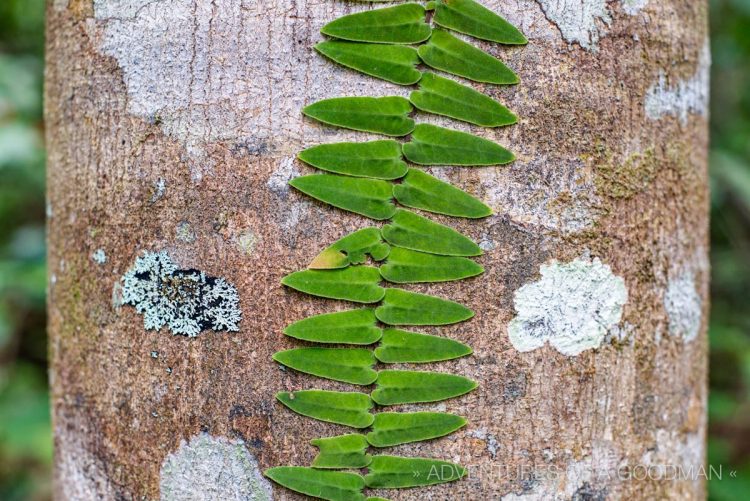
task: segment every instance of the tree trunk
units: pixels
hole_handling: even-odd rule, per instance
[[[281,333],[285,325],[309,315],[346,308],[341,302],[312,298],[281,288],[280,278],[305,266],[326,245],[356,229],[371,225],[367,219],[314,202],[286,186],[290,178],[313,170],[294,160],[298,150],[314,144],[371,137],[322,126],[301,116],[300,108],[321,98],[348,95],[407,95],[407,90],[337,66],[313,52],[321,25],[345,13],[371,8],[368,4],[331,0],[53,0],[48,8],[46,98],[48,177],[50,349],[57,499],[298,499],[288,491],[270,485],[258,472],[273,465],[308,465],[316,452],[307,441],[344,432],[344,428],[297,416],[274,401],[275,392],[317,387],[352,391],[351,387],[280,369],[270,355],[296,345]],[[504,102],[521,118],[517,126],[488,130],[422,115],[417,118],[486,135],[513,150],[519,159],[507,167],[431,169],[490,204],[496,214],[478,222],[436,217],[481,243],[486,274],[473,280],[409,288],[460,301],[476,311],[475,319],[455,326],[420,330],[450,336],[474,347],[473,356],[429,366],[476,379],[481,386],[470,395],[420,409],[446,409],[469,418],[468,426],[447,438],[394,448],[386,453],[442,458],[468,466],[469,478],[432,488],[375,493],[394,499],[701,499],[704,495],[703,461],[706,422],[707,216],[707,7],[704,2],[629,0],[484,0],[485,4],[519,27],[530,38],[527,47],[477,43],[504,61],[522,77],[518,87],[475,86]],[[171,319],[158,305],[144,314],[123,303],[123,280],[144,255],[158,265],[206,273],[200,286],[210,290],[220,278],[237,288],[242,318],[237,332],[220,329],[207,312],[196,325],[145,329]],[[195,337],[172,334],[193,328],[203,331]],[[223,299],[231,310],[231,287]]]

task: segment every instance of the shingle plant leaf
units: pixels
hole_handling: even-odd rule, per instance
[[[420,60],[416,49],[403,45],[391,45],[372,43],[364,43],[335,40],[318,43],[315,48],[318,52],[340,64],[368,75],[383,79],[390,82],[402,85],[411,85],[420,80],[422,73],[415,68]]]
[[[513,45],[522,45],[528,42],[522,33],[505,19],[473,0],[437,0],[433,20],[436,24],[480,39]]]
[[[389,282],[398,283],[442,282],[462,279],[478,275],[484,272],[484,268],[472,260],[464,257],[446,256],[437,255],[398,247],[393,247],[385,263],[379,269],[382,277]]]
[[[400,143],[394,140],[377,140],[366,142],[346,142],[323,144],[308,148],[299,153],[299,159],[313,166],[330,172],[358,177],[364,177],[389,180],[403,177],[407,170],[407,165],[402,159]]]
[[[379,228],[369,227],[354,232],[344,237],[322,251],[310,264],[307,268],[314,269],[332,269],[343,268],[352,264],[363,264],[369,254],[374,261],[381,261],[387,257],[390,252],[390,246],[384,242]]]
[[[460,322],[473,317],[474,313],[469,309],[458,303],[437,297],[393,288],[388,288],[386,292],[382,305],[375,309],[375,313],[378,319],[382,322],[389,325],[446,325]]]
[[[515,84],[519,82],[518,76],[501,61],[491,55],[445,31],[439,30],[434,30],[428,42],[418,48],[419,55],[423,62],[432,68],[463,77],[479,82],[497,84]]]
[[[486,205],[476,198],[462,190],[450,184],[440,180],[418,169],[411,168],[401,183],[393,186],[394,197],[401,205],[447,215],[468,218],[482,218],[492,214],[492,210]]]
[[[371,433],[367,433],[367,442],[374,447],[380,448],[433,439],[450,434],[463,427],[468,422],[462,417],[454,414],[431,412],[382,412],[376,414]]]
[[[306,347],[277,352],[272,356],[275,361],[298,371],[333,380],[360,385],[370,385],[377,379],[377,372],[372,369],[376,361],[372,351],[367,349],[345,348],[328,348]]]
[[[475,166],[498,165],[506,164],[515,160],[515,156],[508,150],[494,142],[472,134],[429,124],[418,124],[411,136],[411,141],[403,145],[402,149],[405,157],[413,163],[424,165],[442,165]]]
[[[362,492],[365,486],[364,478],[356,473],[334,471],[295,466],[283,466],[268,469],[264,472],[265,476],[282,486],[299,493],[321,499],[332,501],[364,501],[365,497]]]
[[[392,185],[386,181],[329,174],[313,174],[292,179],[289,184],[309,196],[338,208],[366,216],[376,220],[390,219],[397,209],[392,201]]]
[[[435,402],[463,395],[477,388],[477,383],[465,377],[448,373],[396,370],[383,370],[378,373],[377,387],[370,395],[372,400],[379,405],[388,405]]]
[[[458,480],[467,474],[467,470],[460,465],[444,461],[426,458],[412,458],[393,456],[379,455],[374,457],[368,469],[369,473],[365,477],[366,486],[372,488],[404,488],[433,485]]]
[[[482,250],[476,243],[452,228],[438,223],[407,210],[398,209],[392,219],[391,223],[384,226],[381,231],[384,239],[392,245],[414,250],[436,254],[452,256],[477,256],[482,254]]]
[[[384,329],[380,345],[375,350],[375,355],[378,360],[384,363],[420,363],[444,361],[461,357],[471,354],[472,350],[469,346],[449,338],[395,329]]]
[[[284,329],[285,335],[301,340],[320,343],[337,344],[370,345],[381,339],[383,330],[377,326],[377,319],[373,309],[367,308],[358,309],[317,315],[300,320],[291,324]]]
[[[489,127],[495,127],[509,125],[517,122],[517,117],[504,106],[495,100],[476,90],[453,80],[430,73],[425,73],[419,83],[419,89],[411,93],[409,99],[416,108],[423,111],[446,116],[474,124]]]
[[[425,9],[421,5],[414,3],[407,4],[356,13],[341,17],[323,26],[321,33],[336,38],[353,41],[401,44],[413,44],[421,42],[430,37],[431,29],[425,21]]]
[[[304,114],[325,124],[347,128],[360,131],[378,133],[390,136],[403,136],[410,133],[414,129],[415,123],[408,115],[413,109],[409,101],[405,98],[397,96],[388,96],[384,97],[344,97],[325,99],[309,105],[302,110]]]
[[[366,266],[355,266],[342,269],[330,270],[304,270],[291,273],[282,279],[282,284],[304,293],[331,299],[338,299],[361,303],[376,303],[384,297],[385,289],[377,285],[381,278],[377,268]]]
[[[372,459],[370,455],[365,453],[369,445],[364,435],[358,434],[349,434],[340,436],[312,439],[310,444],[319,448],[319,453],[312,462],[312,467],[322,469],[348,469],[363,468],[369,465]]]
[[[342,392],[322,390],[304,390],[292,392],[283,392],[277,393],[276,398],[284,405],[298,414],[322,421],[349,426],[355,428],[368,428],[374,420],[374,416],[368,412],[374,406],[371,399],[366,393],[350,392]]]

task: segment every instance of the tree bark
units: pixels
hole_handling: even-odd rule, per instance
[[[350,387],[279,369],[270,355],[296,345],[282,335],[283,327],[308,315],[345,308],[340,302],[311,298],[281,288],[283,275],[302,268],[326,245],[371,221],[315,202],[287,188],[288,178],[313,171],[295,160],[298,150],[314,144],[371,137],[325,127],[301,117],[300,108],[318,99],[343,95],[407,95],[407,91],[326,62],[312,50],[323,24],[345,13],[370,8],[369,4],[331,0],[53,0],[48,7],[46,95],[48,166],[50,353],[57,499],[298,499],[286,490],[271,487],[257,472],[273,465],[308,465],[315,454],[309,439],[343,433],[344,428],[297,416],[274,401],[275,392],[317,387],[352,391]],[[707,7],[704,2],[629,0],[484,0],[528,35],[529,46],[509,48],[474,42],[501,58],[522,77],[520,86],[474,86],[506,103],[521,118],[517,126],[488,131],[424,115],[417,118],[491,137],[516,153],[518,161],[503,167],[431,170],[489,203],[496,214],[480,222],[439,218],[482,244],[485,275],[468,281],[409,288],[462,302],[477,312],[474,319],[456,326],[421,330],[453,337],[474,347],[474,356],[429,367],[475,378],[481,386],[470,395],[421,409],[443,408],[470,418],[468,427],[444,439],[398,447],[386,453],[443,458],[469,467],[468,479],[431,488],[376,493],[394,499],[701,499],[704,495],[703,463],[706,421],[707,217]],[[237,332],[207,329],[194,338],[144,328],[144,316],[122,301],[123,278],[141,255],[164,251],[180,270],[196,269],[236,286],[242,318]]]

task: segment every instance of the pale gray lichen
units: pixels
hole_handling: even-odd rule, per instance
[[[663,299],[664,307],[667,313],[670,335],[680,337],[686,341],[692,341],[699,334],[702,321],[702,299],[696,287],[696,278],[694,273],[685,273],[670,279]]]
[[[99,248],[92,253],[91,257],[94,262],[100,265],[106,264],[107,258],[105,251],[101,248]]]
[[[122,303],[134,306],[144,317],[144,327],[148,329],[159,330],[166,325],[173,333],[193,337],[207,329],[217,330],[238,331],[241,314],[239,307],[239,297],[235,287],[222,278],[206,276],[203,272],[193,269],[179,269],[164,250],[158,253],[144,252],[122,278]]]
[[[590,51],[596,51],[598,42],[604,31],[604,26],[610,26],[612,19],[605,0],[537,0],[547,18],[559,29],[562,36],[569,44],[577,43],[583,48]]]

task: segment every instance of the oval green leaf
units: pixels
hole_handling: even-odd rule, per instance
[[[364,435],[358,434],[350,434],[340,436],[314,439],[309,443],[319,448],[319,453],[315,458],[312,464],[312,468],[327,469],[337,469],[364,468],[370,464],[372,457],[366,453],[369,444]]]
[[[407,171],[407,165],[402,159],[400,142],[392,140],[378,140],[366,142],[347,142],[324,144],[305,149],[298,156],[300,160],[320,169],[349,176],[391,180],[403,177]]]
[[[414,129],[415,123],[408,115],[413,109],[409,101],[403,97],[395,96],[388,96],[384,97],[344,97],[327,99],[316,102],[303,108],[302,112],[308,116],[326,124],[361,131],[379,133],[390,136],[403,136],[410,133]]]
[[[365,477],[366,487],[375,488],[404,488],[434,485],[458,480],[467,474],[466,469],[459,465],[449,462],[425,458],[419,458],[388,456],[374,456],[368,469],[369,473]]]
[[[452,256],[477,256],[482,254],[482,250],[476,243],[452,228],[435,222],[407,210],[398,209],[392,219],[392,223],[384,226],[381,230],[384,240],[395,246],[436,254]]]
[[[356,13],[341,17],[325,25],[321,30],[322,34],[345,40],[365,42],[403,44],[414,44],[423,41],[430,37],[431,29],[425,22],[425,9],[420,5],[413,2],[402,5]]]
[[[340,64],[368,75],[401,85],[411,85],[419,81],[422,75],[415,67],[419,62],[419,57],[416,49],[402,45],[391,45],[342,41],[324,41],[315,46],[316,50],[327,57]]]
[[[295,370],[320,377],[358,385],[370,385],[377,379],[377,372],[372,369],[376,361],[372,351],[365,349],[341,348],[299,348],[278,352],[273,355],[274,360]]]
[[[381,265],[379,269],[382,277],[389,282],[398,283],[442,282],[462,279],[478,275],[484,272],[484,268],[470,259],[463,257],[443,256],[397,247],[393,247],[385,264]]]
[[[418,371],[390,370],[384,370],[379,372],[377,380],[377,387],[371,394],[371,399],[379,405],[388,405],[435,402],[463,395],[477,388],[477,383],[467,378],[453,374],[445,373]]]
[[[382,220],[391,218],[397,209],[392,201],[392,185],[385,181],[374,179],[357,178],[330,174],[313,174],[292,179],[289,184],[309,196],[338,208],[366,216],[376,220]]]
[[[342,238],[321,252],[310,264],[307,268],[314,269],[332,269],[343,268],[352,264],[360,264],[364,263],[368,254],[376,261],[381,261],[387,257],[390,252],[390,246],[384,242],[379,228],[371,227],[356,231]]]
[[[355,266],[342,269],[330,270],[304,270],[292,273],[282,279],[282,284],[304,293],[326,298],[346,300],[361,303],[376,303],[384,297],[385,289],[377,285],[381,278],[377,268],[366,266]]]
[[[471,354],[473,350],[468,346],[453,339],[395,329],[384,329],[381,343],[375,350],[375,355],[378,360],[384,363],[420,363],[444,361],[457,358]]]
[[[391,325],[447,325],[463,321],[473,317],[474,313],[469,309],[458,303],[433,296],[396,289],[388,288],[386,292],[383,304],[375,310],[376,317],[383,323]]]
[[[418,124],[411,137],[411,141],[403,145],[402,149],[405,157],[413,163],[424,165],[445,165],[476,166],[497,165],[506,164],[516,159],[511,152],[494,142],[468,133],[427,124]]]
[[[362,492],[365,486],[363,477],[355,473],[320,470],[306,467],[290,466],[269,468],[264,472],[265,476],[282,486],[296,492],[317,498],[332,501],[364,501],[365,497]]]
[[[367,394],[355,392],[343,392],[320,390],[301,390],[303,391],[277,393],[276,397],[280,402],[293,411],[304,416],[326,422],[344,425],[356,428],[367,428],[372,424],[374,417],[369,411],[373,405],[371,399]]]
[[[408,172],[402,183],[393,186],[393,193],[396,200],[403,205],[428,211],[452,216],[470,218],[482,218],[492,214],[492,210],[478,199],[451,184],[444,182],[420,170],[411,168]]]
[[[301,340],[320,343],[339,344],[368,345],[376,342],[382,338],[382,329],[376,326],[377,320],[373,309],[365,308],[339,312],[322,314],[309,317],[290,324],[283,331],[285,335]]]
[[[505,19],[473,0],[437,0],[433,19],[436,24],[480,39],[511,45],[521,45],[529,43],[522,33]]]
[[[447,435],[463,427],[468,422],[462,416],[446,413],[424,412],[405,413],[383,412],[375,415],[375,419],[372,427],[373,431],[367,434],[367,441],[374,447],[388,447],[408,443],[433,439]]]

